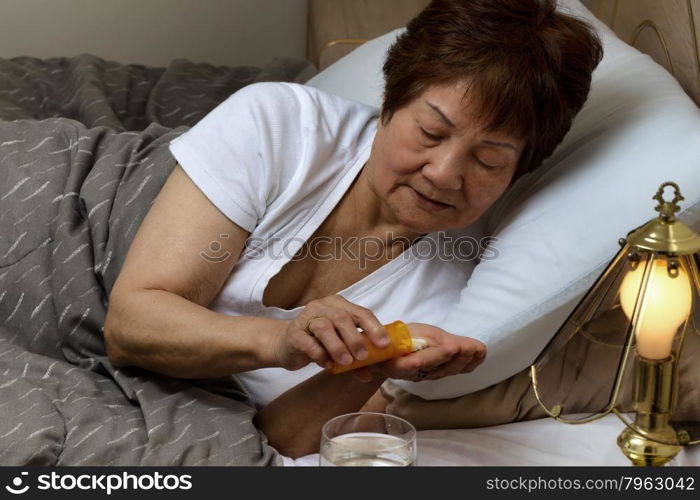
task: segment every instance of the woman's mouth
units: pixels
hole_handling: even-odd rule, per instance
[[[434,211],[439,211],[447,209],[452,207],[452,205],[447,204],[434,200],[423,195],[414,189],[412,187],[411,189],[418,204],[423,208],[427,210]]]

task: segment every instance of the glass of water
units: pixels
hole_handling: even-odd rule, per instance
[[[416,464],[417,455],[416,430],[409,422],[398,417],[382,413],[361,412],[337,416],[329,421],[322,428],[320,452],[320,466],[412,466]]]

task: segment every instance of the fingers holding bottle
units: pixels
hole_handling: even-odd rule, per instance
[[[386,327],[378,319],[370,309],[360,306],[349,301],[340,295],[337,295],[332,297],[338,306],[350,314],[355,325],[363,331],[376,347],[382,348],[387,346],[391,343]]]
[[[431,380],[473,371],[485,359],[486,346],[478,340],[450,334],[436,326],[419,323],[405,324],[399,321],[383,326],[370,310],[352,303],[337,295],[311,301],[295,319],[289,322],[286,330],[280,341],[280,366],[293,370],[313,362],[333,373],[339,373],[364,366],[375,365],[386,377],[418,381]],[[361,379],[368,378],[368,373],[361,372]]]
[[[303,368],[310,363],[314,362],[320,366],[329,368],[333,365],[333,361],[326,350],[315,337],[304,330],[304,324],[300,328],[298,321],[295,320],[288,322],[286,328],[277,335],[276,341],[274,349],[277,362],[277,366],[293,371]]]
[[[297,369],[312,361],[329,370],[334,364],[348,366],[357,360],[365,360],[368,355],[367,334],[363,333],[366,327],[372,331],[373,342],[388,343],[388,336],[383,326],[370,310],[352,303],[340,296],[337,295],[311,301],[297,317],[289,322],[278,349],[283,355],[279,357],[281,366],[290,369]]]

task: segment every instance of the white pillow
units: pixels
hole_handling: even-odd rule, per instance
[[[404,28],[400,28],[367,42],[319,73],[305,84],[335,95],[377,107],[381,106],[384,86],[384,81],[382,69],[388,48],[390,47]]]
[[[618,239],[656,215],[652,197],[663,181],[677,181],[685,197],[680,218],[700,232],[700,112],[672,76],[647,56],[623,43],[576,0],[566,0],[561,7],[594,24],[604,44],[605,56],[594,74],[591,95],[562,144],[540,169],[520,179],[486,215],[486,232],[496,237],[497,258],[481,261],[475,268],[461,296],[440,326],[453,333],[480,339],[489,347],[485,363],[471,374],[418,383],[395,381],[399,386],[426,399],[445,399],[473,392],[510,377],[531,364],[619,248]],[[360,48],[316,77],[321,89],[376,104],[379,93],[362,94],[360,87],[375,89],[377,69],[353,59]],[[380,60],[396,34],[392,33],[374,41],[372,61]],[[368,61],[369,53],[356,55]],[[340,74],[351,68],[352,73]]]

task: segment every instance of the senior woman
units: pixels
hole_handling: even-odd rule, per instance
[[[369,401],[386,378],[435,379],[474,370],[484,359],[486,347],[476,340],[451,334],[433,325],[458,297],[468,275],[453,258],[420,258],[414,249],[440,231],[460,230],[475,222],[519,176],[539,166],[562,139],[588,95],[592,72],[601,58],[601,44],[586,24],[556,11],[552,0],[434,0],[407,28],[392,47],[384,67],[386,86],[382,111],[298,85],[278,83],[256,84],[236,93],[170,146],[179,163],[158,195],[133,242],[112,293],[104,331],[107,349],[114,366],[134,365],[176,377],[205,378],[238,374],[259,410],[255,422],[279,451],[294,458],[317,450],[321,424],[337,414],[373,407]],[[333,376],[328,369],[333,361],[344,365],[367,356],[361,335],[381,347],[389,341],[382,325],[396,319],[408,320],[412,336],[427,339],[428,348],[366,369]],[[361,258],[368,240],[373,242],[372,258]]]

